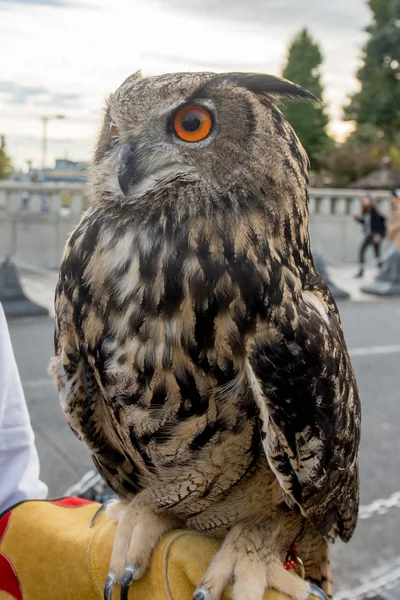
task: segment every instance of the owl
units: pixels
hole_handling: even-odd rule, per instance
[[[173,528],[194,530],[221,538],[220,548],[195,592],[194,600],[218,600],[231,582],[233,600],[261,600],[266,589],[273,587],[295,600],[304,600],[311,594],[332,595],[327,542],[337,537],[349,541],[356,524],[358,507],[359,396],[335,301],[314,266],[308,232],[307,157],[295,133],[277,107],[280,98],[314,99],[307,91],[283,79],[261,73],[180,73],[144,78],[138,72],[128,78],[108,100],[87,186],[89,206],[65,246],[56,293],[55,355],[49,366],[57,381],[63,411],[73,432],[86,444],[100,473],[121,500],[107,508],[110,518],[117,520],[116,536],[103,597],[110,600],[113,587],[119,584],[121,600],[127,599],[130,584],[144,574],[158,539]],[[295,547],[304,564],[305,578],[295,577],[289,568],[301,560],[293,555]]]

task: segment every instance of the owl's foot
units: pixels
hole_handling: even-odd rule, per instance
[[[238,525],[230,531],[219,551],[216,555],[194,595],[193,600],[219,600],[225,588],[232,582],[232,600],[262,600],[265,591],[269,588],[273,588],[285,594],[294,600],[306,600],[313,591],[310,584],[284,568],[280,557],[273,539],[265,541],[265,537],[255,529],[249,529],[245,531]]]
[[[155,514],[150,507],[142,503],[137,498],[129,504],[118,502],[110,503],[106,508],[109,518],[117,521],[117,528],[111,557],[109,574],[104,587],[104,600],[111,600],[113,587],[117,584],[121,585],[120,600],[127,600],[129,587],[133,580],[140,579],[146,570],[150,562],[152,552],[158,540],[166,533],[178,525],[170,516]]]

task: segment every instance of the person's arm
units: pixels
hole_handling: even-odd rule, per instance
[[[0,303],[0,513],[9,507],[25,499],[42,499],[47,497],[47,487],[39,478],[39,461],[28,411],[14,355],[4,313]]]
[[[394,225],[388,229],[388,235],[389,239],[393,240],[400,232],[400,222],[399,220],[398,224]]]
[[[399,234],[400,230],[400,211],[397,212],[392,214],[389,221],[388,228],[388,235],[389,239],[393,239]]]

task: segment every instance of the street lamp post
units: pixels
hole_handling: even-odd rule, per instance
[[[49,116],[45,116],[41,117],[42,125],[42,173],[44,172],[46,160],[47,144],[47,129],[48,121],[53,119],[60,120],[65,119],[65,115],[58,114],[60,115]]]

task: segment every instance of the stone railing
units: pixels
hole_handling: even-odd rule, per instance
[[[79,214],[83,211],[85,206],[84,189],[84,184],[76,182],[70,183],[59,182],[30,183],[7,181],[0,181],[0,210],[4,210],[9,213],[26,213]]]
[[[35,213],[48,212],[59,214],[80,214],[85,207],[84,184],[80,183],[25,183],[10,181],[0,181],[0,208],[12,213],[17,212]],[[347,216],[360,209],[360,200],[366,192],[361,190],[326,188],[309,188],[309,207],[310,215],[334,215]],[[376,201],[379,208],[384,214],[388,214],[390,207],[390,195],[388,191],[379,190],[368,192]]]
[[[4,181],[0,183],[0,257],[10,254],[26,262],[40,267],[57,268],[66,238],[76,225],[85,206],[84,183],[24,183]],[[361,238],[361,227],[350,215],[360,210],[361,198],[366,193],[362,190],[320,188],[309,189],[309,210],[310,214],[309,225],[312,246],[328,259],[346,262],[354,262],[357,258],[358,248]],[[383,215],[388,216],[390,212],[390,193],[386,191],[373,191],[371,194]]]
[[[324,215],[349,216],[356,212],[360,212],[360,205],[362,197],[367,193],[374,199],[379,210],[385,215],[390,214],[390,192],[385,190],[373,190],[366,192],[366,190],[326,188],[310,188],[309,193],[309,211],[310,215]]]

